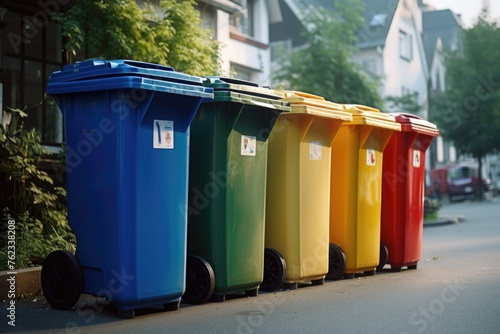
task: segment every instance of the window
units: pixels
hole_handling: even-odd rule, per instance
[[[249,81],[255,81],[255,75],[258,74],[254,72],[257,72],[249,68],[236,64],[232,63],[231,66],[231,72],[234,73],[234,77],[238,79]]]
[[[365,70],[373,74],[377,74],[376,62],[375,59],[366,59],[362,61],[362,64]]]
[[[401,89],[401,96],[403,97],[410,94],[410,90],[404,86],[402,86]]]
[[[417,91],[413,91],[413,92],[408,88],[404,86],[402,86],[401,89],[401,96],[402,98],[406,98],[411,101],[418,104],[419,100],[419,92]]]
[[[386,13],[378,13],[380,14],[375,14],[372,18],[370,22],[370,26],[374,27],[377,26],[384,26],[386,21],[387,15]]]
[[[408,61],[412,60],[412,50],[413,52],[412,43],[412,36],[401,30],[400,29],[399,36],[399,49],[400,57]]]
[[[287,55],[292,52],[292,43],[291,39],[287,39],[289,40],[273,42],[270,44],[271,50],[271,61],[278,61],[283,55]]]
[[[247,11],[243,14],[230,15],[230,25],[242,33],[249,36],[254,37],[254,4],[255,0],[241,0],[239,1],[235,1],[243,6]]]
[[[2,110],[6,110],[6,107],[21,108],[26,106],[33,107],[27,110],[28,116],[24,121],[25,128],[29,130],[34,128],[40,136],[43,144],[48,145],[60,145],[63,140],[63,124],[61,112],[51,97],[45,99],[43,104],[39,104],[44,98],[48,78],[52,72],[61,69],[63,63],[62,38],[59,26],[51,21],[45,22],[38,20],[27,12],[21,14],[12,10],[7,10],[0,24],[5,25],[0,30],[0,43],[3,47],[0,51],[0,89],[2,89],[0,102]]]

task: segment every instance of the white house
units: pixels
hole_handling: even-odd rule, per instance
[[[358,45],[359,51],[354,60],[360,63],[369,72],[380,78],[380,92],[383,97],[393,96],[400,97],[410,94],[414,95],[417,103],[421,106],[420,116],[427,118],[428,110],[428,97],[427,82],[429,73],[425,56],[422,38],[422,5],[420,0],[365,0],[365,8],[362,14],[367,25],[358,32]],[[271,42],[274,46],[291,50],[303,46],[305,42],[299,33],[303,29],[302,22],[303,16],[312,11],[321,12],[321,7],[333,11],[335,1],[329,0],[313,0],[309,1],[295,0],[280,0],[283,14],[283,22],[271,24],[270,30]],[[388,104],[384,111],[392,111]]]
[[[363,14],[367,27],[358,33],[358,47],[360,51],[355,60],[363,65],[366,70],[376,75],[382,79],[381,94],[384,97],[392,96],[399,97],[410,94],[415,95],[415,102],[422,107],[419,115],[424,118],[428,118],[428,96],[427,91],[428,69],[422,39],[422,12],[418,1],[414,0],[388,1],[384,0],[366,1],[366,6]],[[388,105],[386,111],[394,111]]]
[[[462,26],[461,19],[448,9],[444,10],[431,10],[424,11],[423,16],[423,25],[425,49],[427,62],[430,70],[429,87],[429,94],[437,97],[446,91],[446,69],[443,51],[448,50],[458,50],[462,48],[460,33]],[[436,154],[436,161],[439,165],[457,161],[457,155],[455,147],[449,142],[445,140],[441,136],[437,138],[435,146]]]
[[[222,43],[221,57],[223,74],[255,82],[262,85],[270,85],[271,71],[271,58],[269,44],[269,24],[281,21],[281,11],[277,0],[198,0],[198,9],[205,24],[215,32],[217,40]]]

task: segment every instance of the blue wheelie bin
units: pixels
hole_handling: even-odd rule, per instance
[[[55,251],[46,258],[42,268],[41,278],[43,293],[54,308],[66,309],[75,305],[82,293],[103,297],[116,308],[123,319],[133,317],[137,308],[163,304],[166,309],[178,309],[185,286],[187,224],[187,197],[190,124],[201,102],[213,98],[213,89],[202,86],[202,78],[173,71],[171,67],[127,60],[90,60],[68,65],[51,75],[47,89],[48,94],[54,96],[64,115],[66,140],[66,163],[69,223],[77,238],[76,256],[64,251]]]

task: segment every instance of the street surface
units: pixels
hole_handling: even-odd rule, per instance
[[[328,281],[322,286],[304,286],[297,290],[268,293],[261,292],[259,296],[250,298],[239,296],[222,303],[209,303],[197,306],[183,305],[179,311],[163,312],[159,308],[137,311],[135,319],[123,320],[117,317],[112,308],[99,306],[91,296],[82,296],[75,310],[61,311],[51,309],[43,297],[18,302],[16,313],[16,327],[7,326],[8,317],[3,316],[0,332],[47,333],[240,333],[393,333],[397,334],[426,333],[454,334],[459,333],[500,333],[500,201],[498,197],[492,201],[455,203],[444,206],[439,213],[449,215],[464,215],[465,222],[424,228],[423,254],[417,270],[404,270],[398,273],[387,270],[370,277],[358,277],[351,280]],[[3,314],[8,305],[2,304]]]

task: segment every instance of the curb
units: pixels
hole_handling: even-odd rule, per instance
[[[424,227],[429,227],[446,225],[451,224],[457,224],[461,223],[465,221],[465,216],[461,215],[457,216],[442,216],[436,219],[432,220],[424,220]]]
[[[39,294],[41,291],[41,282],[40,278],[41,274],[41,266],[39,267],[35,267],[19,269],[14,271],[0,271],[0,300],[4,301],[16,299],[22,299]]]

